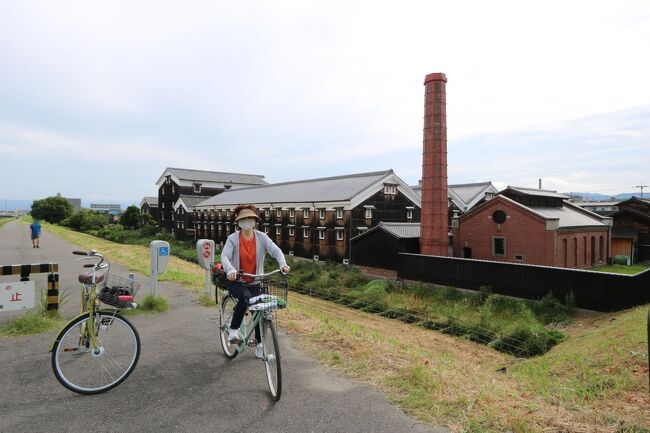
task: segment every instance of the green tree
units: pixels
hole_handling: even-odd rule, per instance
[[[146,213],[142,213],[139,215],[140,221],[139,219],[140,227],[143,228],[147,226],[155,226],[157,222],[155,218],[150,214]]]
[[[139,227],[140,213],[138,206],[130,205],[125,211],[120,218],[119,223],[123,226],[128,229],[135,229]]]
[[[84,231],[101,229],[108,223],[108,216],[104,214],[87,209],[82,209],[61,222],[61,224],[76,230]]]
[[[33,201],[31,213],[32,217],[36,219],[42,219],[51,223],[58,223],[72,215],[74,208],[64,197],[58,196],[53,196],[43,199]]]

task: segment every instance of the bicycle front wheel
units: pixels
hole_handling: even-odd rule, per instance
[[[101,312],[95,315],[94,329],[89,329],[89,316],[82,316],[70,323],[58,336],[52,354],[51,360],[54,373],[58,381],[69,390],[82,394],[96,394],[108,391],[123,382],[131,373],[137,364],[140,353],[140,340],[137,331],[129,321],[120,315]],[[91,332],[94,332],[98,343],[97,350],[92,347]]]
[[[263,346],[265,367],[267,379],[271,395],[274,401],[279,401],[281,396],[282,388],[281,356],[275,327],[272,321],[264,319],[263,322]]]
[[[221,305],[220,322],[219,330],[220,334],[220,340],[223,351],[225,355],[228,359],[234,359],[239,353],[237,349],[238,345],[229,343],[228,338],[231,322],[234,313],[234,309],[237,301],[231,295],[227,295],[223,297]]]

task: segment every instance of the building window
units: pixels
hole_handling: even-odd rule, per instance
[[[319,219],[321,219],[321,220],[325,218],[325,209],[319,209]]]
[[[265,234],[268,234],[269,232],[269,228],[268,226],[264,226],[264,230]]]
[[[324,240],[325,238],[325,230],[323,229],[319,230],[318,231],[318,236],[319,240]]]
[[[308,239],[309,237],[309,229],[305,228],[303,230],[303,239]]]
[[[281,234],[281,228],[282,227],[278,226],[275,228],[275,232],[276,236],[280,236]]]
[[[303,217],[305,220],[309,219],[309,209],[305,208],[304,210],[303,208]]]
[[[514,258],[515,262],[520,262],[521,264],[524,260],[524,256],[522,255],[515,255]]]
[[[337,208],[336,211],[336,218],[338,219],[342,219],[343,217],[343,208]]]
[[[411,219],[413,218],[413,210],[411,209],[407,209],[406,214],[406,218],[410,220]]]
[[[269,209],[265,209],[265,218],[269,218],[270,216],[270,211]]]
[[[282,212],[281,208],[280,208],[276,210],[276,216],[277,218],[281,218],[282,216]]]
[[[396,195],[397,193],[397,185],[385,184],[384,187],[384,194],[389,195]]]
[[[372,217],[372,209],[367,208],[366,210],[365,208],[365,218],[367,219],[371,219]]]
[[[503,237],[493,237],[493,255],[496,256],[505,256],[506,254],[506,239]]]
[[[194,185],[193,183],[194,189],[194,193],[198,194],[201,193],[201,184],[195,183]]]
[[[294,209],[289,209],[289,217],[292,218],[295,216],[294,213]]]
[[[175,184],[172,184],[172,194],[176,193],[175,192]]]
[[[295,233],[294,228],[289,228],[289,236],[292,237],[293,237]]]
[[[337,230],[336,233],[336,237],[337,241],[342,241],[344,238],[344,231],[342,230]]]
[[[230,210],[227,210],[226,215],[227,218],[230,218]]]
[[[165,183],[166,182],[168,184],[172,183],[171,182],[171,176],[169,175],[167,176],[166,177]]]

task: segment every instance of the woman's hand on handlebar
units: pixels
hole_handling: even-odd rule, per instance
[[[232,272],[227,276],[228,280],[232,281],[236,281],[238,277],[238,273],[235,271],[236,272]]]
[[[288,274],[290,271],[290,267],[288,265],[284,265],[286,266],[282,267],[281,272],[284,274]]]

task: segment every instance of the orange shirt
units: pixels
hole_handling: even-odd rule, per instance
[[[254,274],[256,273],[256,241],[255,236],[248,240],[240,233],[239,240],[240,269],[245,273]],[[242,277],[242,281],[249,282],[254,280],[249,277]]]

